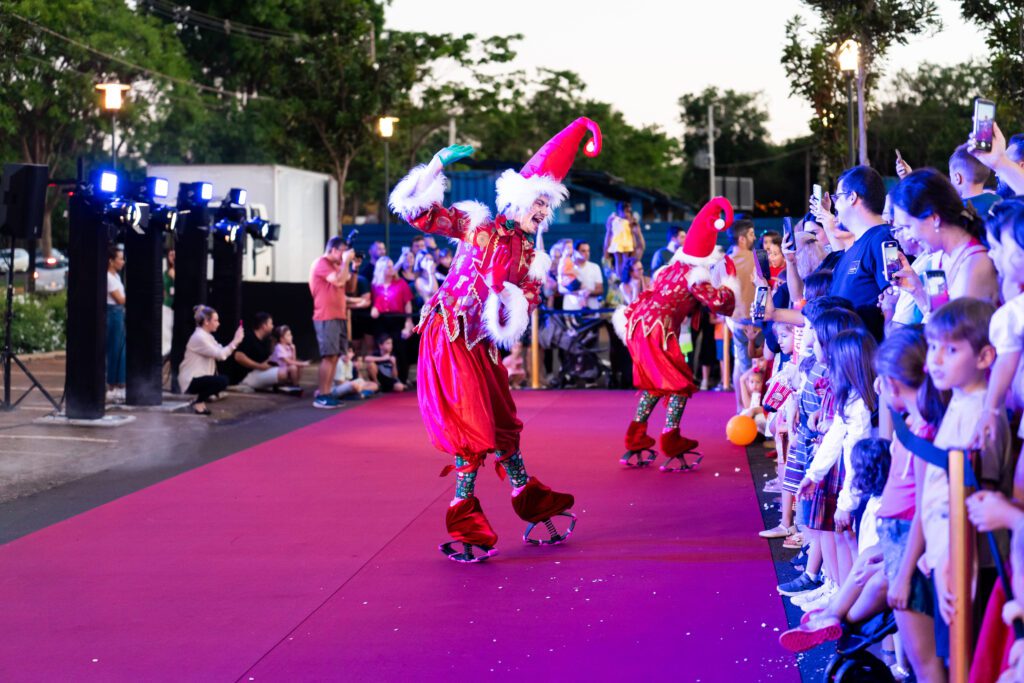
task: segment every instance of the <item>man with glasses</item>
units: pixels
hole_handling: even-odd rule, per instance
[[[886,276],[882,254],[882,243],[893,238],[889,227],[881,215],[884,209],[886,192],[882,176],[869,166],[856,166],[844,172],[837,183],[837,190],[831,197],[841,229],[853,234],[854,240],[846,249],[833,270],[833,283],[829,294],[850,300],[872,334],[881,342],[884,332],[884,319],[877,304],[879,295],[890,286]]]

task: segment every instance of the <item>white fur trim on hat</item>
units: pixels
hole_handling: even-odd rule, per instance
[[[536,175],[526,178],[521,175],[513,169],[509,169],[501,174],[496,182],[496,205],[499,213],[506,213],[506,207],[511,206],[514,211],[529,209],[537,197],[543,195],[549,198],[551,208],[555,210],[568,196],[568,190],[563,184],[548,176]]]
[[[693,285],[711,281],[711,273],[707,268],[700,266],[696,266],[688,269],[684,277],[688,285],[692,287]]]
[[[619,338],[625,343],[627,340],[627,328],[628,324],[625,306],[618,306],[613,313],[611,321],[614,329]]]
[[[538,281],[543,282],[551,268],[552,260],[550,256],[546,253],[538,250],[534,254],[534,259],[529,268],[528,275],[531,279]]]
[[[454,203],[451,208],[457,209],[467,214],[470,220],[470,224],[466,227],[465,231],[467,234],[481,225],[487,222],[491,219],[491,214],[489,208],[482,203],[474,200],[468,200]]]
[[[529,304],[522,290],[511,282],[505,282],[501,293],[491,292],[484,307],[484,323],[493,342],[499,347],[507,350],[511,348],[515,342],[520,341],[529,324]],[[501,318],[502,308],[508,321],[502,325]]]
[[[709,255],[705,257],[696,257],[685,253],[682,248],[677,248],[670,262],[676,262],[686,264],[684,265],[709,267],[717,263],[723,259],[725,256],[714,251]]]
[[[440,173],[434,174],[431,178],[432,170],[426,165],[421,165],[412,169],[407,176],[399,182],[391,193],[389,203],[393,212],[407,221],[411,221],[436,204],[442,204],[446,185],[446,177]]]

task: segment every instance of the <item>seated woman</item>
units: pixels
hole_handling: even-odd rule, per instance
[[[197,395],[196,399],[191,404],[193,412],[200,415],[211,415],[205,403],[210,397],[226,389],[228,385],[228,377],[216,374],[216,363],[229,358],[244,338],[244,329],[240,324],[231,342],[226,346],[219,345],[213,335],[220,326],[219,314],[208,306],[200,305],[193,308],[196,325],[196,329],[187,344],[183,359],[178,372],[179,385],[184,388],[185,393]]]

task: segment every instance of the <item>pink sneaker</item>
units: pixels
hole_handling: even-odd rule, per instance
[[[797,653],[808,651],[826,642],[838,640],[842,633],[842,627],[840,621],[833,617],[818,617],[807,621],[796,628],[788,630],[781,635],[779,640],[781,645],[792,652]]]

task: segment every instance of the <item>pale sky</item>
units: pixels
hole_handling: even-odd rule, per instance
[[[808,133],[809,105],[789,94],[789,85],[780,59],[785,40],[785,22],[795,14],[807,14],[800,0],[716,0],[712,2],[675,2],[668,0],[632,0],[628,2],[604,0],[522,0],[499,2],[492,0],[394,0],[387,10],[386,26],[397,29],[484,35],[522,33],[525,38],[516,45],[519,55],[511,68],[533,69],[539,67],[576,71],[588,85],[587,96],[614,104],[632,125],[656,124],[672,134],[680,134],[677,100],[681,94],[700,91],[710,84],[739,91],[762,91],[770,112],[769,131],[776,142]],[[915,38],[908,46],[892,48],[886,61],[887,74],[925,62],[951,64],[985,56],[984,40],[977,26],[962,21],[955,0],[938,0],[945,28],[938,34]],[[714,26],[715,17],[728,19],[732,26]]]

